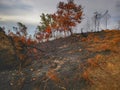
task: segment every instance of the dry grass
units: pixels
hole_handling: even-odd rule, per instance
[[[16,88],[23,85],[26,80],[29,77],[31,81],[29,86],[35,90],[119,90],[120,88],[120,37],[120,31],[118,30],[112,30],[110,31],[106,30],[101,32],[95,33],[88,33],[88,37],[82,37],[82,35],[79,35],[79,37],[75,36],[68,37],[63,39],[56,40],[49,42],[44,43],[43,46],[48,45],[45,50],[47,54],[51,56],[44,56],[39,60],[35,60],[34,59],[33,64],[31,64],[32,69],[29,73],[28,71],[26,76],[24,76],[17,81],[15,78]],[[31,68],[27,67],[25,69],[29,70]],[[21,75],[16,74],[16,77]],[[35,49],[34,52],[38,53]],[[13,82],[10,84],[14,84]],[[27,88],[29,87],[25,87],[23,88]],[[34,75],[34,77],[31,76]],[[1,47],[4,48],[6,47]],[[25,90],[27,89],[22,89]]]
[[[89,71],[87,71],[87,80],[90,80],[89,82],[92,81],[92,83],[91,88],[90,86],[89,90],[119,90],[120,88],[120,82],[119,84],[120,80],[120,75],[119,77],[120,73],[120,56],[115,54],[113,55],[109,55],[109,59],[108,56],[104,56],[101,58],[97,59],[96,57],[91,59],[93,60],[92,63],[92,64],[88,62],[90,64],[89,68],[88,66]],[[97,60],[97,63],[96,62]],[[96,64],[93,64],[94,63]],[[96,66],[97,65],[97,68]]]
[[[86,40],[89,44],[87,48],[90,52],[97,52],[98,54],[92,58],[89,58],[86,64],[88,65],[86,70],[83,73],[83,78],[87,81],[92,84],[89,88],[89,90],[119,90],[120,88],[120,58],[120,31],[116,31],[112,30],[113,31],[103,31],[107,34],[104,35],[106,35],[103,40],[100,40],[100,38],[91,38],[93,39],[91,41],[88,40]],[[111,53],[108,54],[104,54],[104,52],[107,52],[106,51]],[[93,42],[91,44],[90,42],[91,42],[92,41]],[[102,53],[100,53],[101,51]]]

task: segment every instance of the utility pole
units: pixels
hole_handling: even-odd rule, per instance
[[[95,24],[95,31],[99,31],[100,23],[101,16],[102,16],[100,12],[99,14],[96,10],[96,12],[94,12],[94,17],[93,17],[95,21],[94,20]]]
[[[118,30],[120,30],[120,19],[118,22]]]
[[[106,12],[103,14],[100,13],[96,11],[95,13],[94,11],[94,14],[93,18],[95,27],[95,31],[99,31],[100,29],[100,21],[103,17],[105,20],[105,25],[107,30],[108,26],[107,28],[108,22],[109,17],[110,19],[110,14],[109,16],[108,11],[107,9]]]
[[[106,10],[106,11],[102,16],[105,20],[105,24],[107,30],[108,27],[108,19],[111,17],[109,13],[108,14],[108,10]]]

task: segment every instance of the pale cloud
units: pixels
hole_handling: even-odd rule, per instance
[[[103,13],[107,10],[109,10],[109,13],[113,16],[117,15],[116,14],[116,6],[115,8],[116,4],[116,2],[119,0],[76,0],[77,3],[83,5],[85,14],[88,16],[94,15],[92,14],[96,11]]]
[[[48,0],[1,0],[0,3],[0,11],[3,16],[4,14],[11,15],[21,15],[25,14],[26,16],[26,14],[32,16],[32,14],[36,14],[39,15],[43,12],[44,13],[54,13],[56,11],[57,3],[60,1],[68,1],[66,0],[50,0],[52,1]],[[113,16],[117,16],[116,9],[115,5],[118,0],[75,0],[76,3],[81,5],[85,8],[84,9],[85,16],[90,17],[92,16],[95,11],[99,11],[99,12],[103,13],[106,11],[104,10],[109,10],[109,13]]]
[[[13,6],[11,5],[16,4],[11,0],[1,0],[0,3],[2,5]]]
[[[35,27],[39,24],[40,20],[40,15],[43,13],[52,13],[56,12],[58,2],[62,1],[66,2],[68,0],[0,0],[0,18],[3,18],[1,19],[0,20],[0,25],[4,25],[6,24],[10,26],[11,24],[8,23],[13,22],[12,24],[14,24],[16,22],[22,22],[29,25],[27,26],[31,26],[30,25]],[[120,5],[119,0],[74,0],[75,2],[76,3],[83,6],[84,9],[83,10],[85,15],[81,25],[80,24],[80,28],[86,25],[86,19],[91,19],[91,16],[92,18],[94,12],[97,11],[103,13],[107,10],[109,10],[109,14],[110,14],[112,19],[116,20],[120,19],[120,13],[119,13],[120,8],[116,7],[116,5],[118,6]],[[111,23],[115,23],[113,22],[111,21]]]
[[[37,26],[38,23],[39,25],[40,19],[40,14],[45,13],[52,13],[56,11],[56,4],[59,2],[59,0],[57,2],[57,3],[52,1],[57,1],[55,0],[51,1],[45,0],[39,1],[41,0],[1,0],[0,3],[0,17],[2,17],[4,22],[9,22],[7,21],[15,22],[19,21],[23,22],[27,24],[32,24]]]
[[[37,16],[33,15],[31,16],[27,15],[23,15],[22,17],[22,15],[18,16],[13,16],[15,15],[11,16],[2,16],[2,21],[7,22],[11,22],[9,21],[14,22],[23,22],[24,23],[36,25],[38,23],[39,23],[40,20],[39,20]]]
[[[1,0],[0,3],[0,16],[2,14],[3,15],[7,15],[5,14],[10,15],[18,15],[19,14],[20,16],[20,13],[24,13],[28,12],[32,10],[32,6],[25,4],[21,2],[19,1],[21,0]]]

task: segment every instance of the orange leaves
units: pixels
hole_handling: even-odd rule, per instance
[[[91,64],[89,65],[95,67],[99,65],[98,64],[97,60],[92,59],[88,59],[87,63],[88,61],[88,64]]]
[[[72,1],[68,1],[68,3],[60,2],[58,5],[58,9],[56,13],[52,15],[51,15],[53,19],[56,24],[57,25],[52,28],[57,27],[58,27],[58,30],[62,29],[62,30],[66,31],[66,30],[70,31],[71,35],[72,34],[72,30],[71,32],[72,27],[75,27],[77,23],[80,23],[82,14],[82,8],[76,4]]]
[[[31,45],[32,44],[32,40],[28,39],[27,41],[27,45]]]
[[[70,25],[71,26],[76,26],[75,22],[71,22]]]
[[[52,23],[51,27],[55,29],[57,29],[57,24],[56,23]]]
[[[57,12],[58,14],[62,15],[63,11],[64,10],[58,10]]]
[[[46,75],[47,77],[57,83],[61,82],[60,81],[60,79],[58,77],[57,73],[53,70],[49,70]]]
[[[17,36],[16,35],[12,36],[13,39],[16,44],[20,43],[25,44],[26,42],[26,38],[23,36]]]
[[[59,8],[64,8],[64,2],[59,2],[58,7]]]
[[[33,50],[35,52],[32,52],[32,48],[30,50],[30,46],[36,44],[36,42],[29,37],[27,40],[27,37],[23,34],[24,35],[19,35],[16,33],[15,35],[13,32],[9,32],[9,33],[13,33],[11,36],[11,34],[7,34],[10,35],[10,41],[13,47],[14,52],[16,60],[18,61],[19,65],[19,70],[20,70],[22,66],[26,65],[31,62],[31,58],[29,58],[29,56],[31,53],[31,52],[33,53],[31,54],[36,53],[38,52],[35,50]]]
[[[38,39],[40,40],[43,39],[41,40],[45,39],[49,40],[50,37],[52,33],[52,29],[54,33],[55,29],[56,31],[60,31],[61,33],[61,31],[66,32],[68,31],[69,32],[72,34],[73,34],[72,29],[72,28],[76,26],[76,24],[80,23],[81,21],[81,17],[83,13],[81,12],[83,12],[81,6],[74,3],[74,1],[68,1],[67,3],[63,2],[59,2],[58,7],[56,13],[52,14],[43,14],[39,17],[41,17],[41,21],[43,22],[40,22],[41,24],[38,29],[40,30],[38,31],[44,31],[41,33],[45,33],[43,34],[45,36],[41,37],[42,35],[38,35],[41,36],[35,39]]]
[[[29,38],[29,39],[26,40],[26,44],[29,45],[33,45],[37,42],[33,40]]]
[[[33,48],[33,52],[36,53],[37,53],[37,49],[35,48]]]
[[[83,72],[82,76],[85,80],[89,80],[89,70],[87,70]]]
[[[26,37],[22,36],[14,36],[12,37],[16,44],[19,43],[25,44],[28,45],[35,44],[36,42],[29,38],[27,40]]]
[[[24,43],[26,42],[26,38],[23,36],[17,38],[21,38],[19,39],[23,42],[21,43]]]
[[[51,30],[50,26],[48,26],[45,31],[46,32],[49,34],[51,34]]]

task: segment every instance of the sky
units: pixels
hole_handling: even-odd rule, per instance
[[[21,22],[25,24],[28,28],[28,32],[32,35],[35,30],[37,25],[39,25],[40,20],[40,16],[42,13],[46,13],[51,14],[56,12],[57,8],[57,4],[61,1],[67,2],[67,0],[0,0],[0,26],[4,26],[8,29],[12,29],[12,28],[14,25],[15,27],[17,22]],[[74,0],[76,4],[81,5],[82,5],[84,14],[82,22],[80,25],[78,25],[76,29],[83,28],[85,28],[87,24],[92,22],[92,18],[94,14],[92,14],[96,11],[100,12],[102,14],[107,10],[109,10],[109,13],[111,16],[110,20],[109,18],[108,28],[116,28],[117,26],[117,22],[120,21],[120,0]],[[104,28],[104,18],[101,24],[101,28]]]

